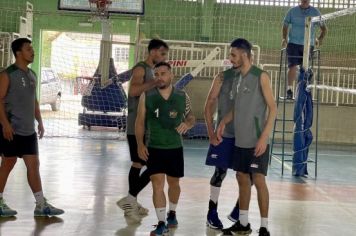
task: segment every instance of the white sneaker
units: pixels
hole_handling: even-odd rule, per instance
[[[148,209],[144,207],[139,203],[137,203],[138,209],[138,211],[139,215],[143,217],[148,215],[149,211]]]
[[[117,204],[123,211],[124,209],[124,216],[126,216],[130,218],[134,221],[138,223],[139,221],[140,223],[142,219],[141,218],[138,211],[138,205],[136,201],[129,200],[128,197],[124,197],[117,202]]]
[[[37,204],[36,202],[36,206],[34,212],[34,216],[51,216],[60,215],[64,213],[65,212],[61,209],[55,207],[48,203],[46,199],[45,200],[43,204]]]
[[[12,217],[16,215],[17,213],[18,212],[14,210],[9,207],[5,202],[3,198],[0,198],[0,217]]]

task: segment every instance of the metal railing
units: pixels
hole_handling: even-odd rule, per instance
[[[198,75],[201,78],[207,78],[211,79],[221,71],[231,66],[231,62],[227,59],[230,53],[230,43],[219,43],[199,42],[191,41],[169,40],[164,40],[169,46],[168,61],[172,66],[173,73],[179,78],[184,75],[191,72],[198,66],[205,62],[205,63]],[[138,55],[137,60],[139,61],[144,60],[147,56],[147,46],[150,40],[146,39],[139,42],[138,47]],[[257,45],[252,45],[252,51],[254,63],[258,65],[260,61],[261,48]],[[206,61],[210,53],[215,49],[219,49],[219,53],[210,60]]]
[[[340,67],[320,66],[320,81],[319,85],[323,85],[351,89],[356,89],[356,68]],[[334,91],[325,89],[321,89],[320,92],[319,102],[322,104],[332,104],[336,106],[356,106],[356,94],[345,91]],[[271,79],[271,85],[274,92],[274,96],[277,96],[279,69],[280,65],[276,64],[264,64],[259,66],[267,71],[270,75]],[[314,78],[318,77],[317,70],[313,70],[315,71]],[[313,99],[315,99],[316,94],[314,91],[313,95]],[[282,77],[283,79],[284,74],[282,71]],[[282,81],[286,81],[284,78]],[[280,86],[283,88],[285,86]]]

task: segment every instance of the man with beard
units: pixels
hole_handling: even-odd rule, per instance
[[[261,226],[259,232],[259,236],[269,236],[268,225],[269,194],[265,179],[267,173],[269,157],[269,149],[267,145],[270,133],[272,129],[277,110],[270,83],[270,79],[268,73],[251,64],[251,52],[252,46],[246,39],[238,38],[231,43],[230,56],[230,60],[234,67],[240,70],[240,79],[233,89],[234,93],[234,105],[232,110],[223,118],[218,127],[217,132],[218,139],[221,143],[226,124],[233,120],[235,139],[235,145],[234,156],[232,166],[237,173],[237,177],[239,188],[239,209],[240,207],[239,220],[234,225],[227,229],[223,230],[223,235],[232,235],[232,232],[239,234],[250,234],[252,231],[248,219],[248,212],[251,194],[251,174],[253,183],[256,187],[261,219]]]
[[[182,140],[181,135],[187,132],[195,124],[195,118],[191,111],[191,107],[189,98],[185,92],[180,90],[175,89],[172,85],[173,74],[171,70],[171,66],[168,63],[162,62],[155,65],[154,72],[155,79],[157,80],[157,87],[148,91],[140,96],[138,111],[135,127],[135,133],[137,138],[138,154],[141,159],[147,162],[147,166],[151,179],[153,190],[153,200],[158,220],[158,224],[155,230],[151,232],[151,236],[160,235],[166,235],[169,227],[177,227],[178,223],[176,216],[176,208],[178,203],[180,192],[179,179],[184,176],[184,166]],[[168,187],[169,211],[166,218],[166,199],[164,191],[164,185],[167,177]],[[149,135],[146,145],[143,140],[146,123]]]
[[[148,209],[144,208],[137,201],[137,194],[149,183],[150,179],[147,169],[141,173],[141,169],[146,165],[145,161],[140,159],[137,153],[137,146],[135,132],[135,123],[139,98],[142,93],[156,87],[158,82],[157,80],[153,79],[153,73],[152,71],[155,64],[166,60],[168,52],[168,46],[164,41],[157,39],[153,39],[149,42],[148,49],[148,55],[145,61],[141,61],[134,66],[128,93],[128,106],[127,129],[127,137],[130,153],[132,164],[128,175],[129,188],[128,195],[117,202],[117,205],[124,210],[124,215],[129,217],[136,222],[140,222],[142,216],[146,216],[148,213]]]
[[[44,129],[39,106],[36,94],[36,88],[37,80],[35,72],[28,68],[28,65],[32,63],[34,59],[34,51],[31,45],[31,41],[26,38],[19,38],[12,42],[11,47],[15,57],[15,63],[0,73],[0,155],[2,152],[2,160],[0,170],[0,217],[10,217],[16,215],[17,212],[8,207],[3,198],[3,192],[9,175],[16,163],[18,158],[22,158],[26,164],[28,182],[36,200],[36,206],[34,212],[34,216],[46,216],[59,215],[64,213],[64,211],[54,207],[48,203],[43,194],[40,174],[39,171],[39,164],[37,134],[35,130],[35,118],[38,123],[38,133],[40,140],[44,134]]]
[[[235,143],[233,122],[227,123],[221,144],[217,139],[216,130],[214,126],[213,117],[217,109],[217,125],[225,115],[232,109],[234,101],[233,92],[233,85],[239,78],[240,73],[238,69],[232,67],[218,74],[213,80],[205,105],[204,113],[210,144],[206,159],[206,165],[215,166],[215,170],[210,181],[210,190],[209,209],[207,215],[207,226],[214,229],[223,229],[223,224],[219,218],[217,209],[218,207],[218,201],[222,184],[226,176],[228,168],[233,168],[231,166],[234,150],[234,143]],[[239,216],[239,206],[238,201],[228,217],[231,221],[236,222]]]
[[[304,49],[304,41],[305,21],[307,17],[313,17],[321,15],[318,9],[310,5],[310,0],[301,0],[300,5],[289,9],[285,17],[283,22],[282,33],[282,47],[286,47],[288,59],[288,79],[287,98],[292,100],[293,96],[292,85],[297,76],[297,66],[302,64],[303,55]],[[312,24],[311,35],[310,49],[311,55],[314,48],[314,43],[318,48],[321,44],[327,32],[325,22],[321,21],[315,24]],[[315,25],[318,25],[320,28],[320,34],[318,38],[315,38]]]

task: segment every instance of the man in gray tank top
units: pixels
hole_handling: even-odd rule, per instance
[[[25,38],[19,38],[12,42],[11,47],[16,59],[15,63],[7,68],[6,70],[0,73],[0,154],[2,154],[2,160],[0,168],[0,217],[10,217],[16,215],[17,212],[8,207],[3,198],[3,192],[9,175],[17,161],[17,158],[22,158],[26,164],[27,170],[28,182],[36,200],[36,206],[34,212],[34,216],[46,216],[59,215],[64,213],[64,211],[54,207],[48,203],[43,194],[39,169],[39,165],[37,135],[35,131],[35,118],[38,123],[38,134],[41,139],[44,133],[44,129],[38,102],[36,96],[36,76],[34,72],[27,67],[34,60],[34,52],[31,45],[31,41]]]
[[[140,205],[137,201],[137,195],[150,181],[150,177],[147,170],[141,173],[141,169],[147,163],[140,159],[137,152],[137,143],[135,135],[135,124],[137,113],[139,98],[142,93],[151,89],[158,85],[157,81],[153,77],[153,68],[155,64],[166,60],[169,48],[167,44],[163,41],[158,39],[153,39],[149,42],[148,49],[148,55],[145,61],[137,63],[133,68],[133,73],[130,82],[128,94],[128,106],[127,129],[127,137],[130,153],[132,164],[130,169],[128,178],[129,182],[129,188],[128,195],[119,200],[117,204],[120,208],[124,210],[124,215],[130,217],[133,221],[140,222],[142,217],[148,215],[148,210]]]
[[[213,122],[213,117],[216,110],[217,110],[217,124],[219,124],[221,120],[232,108],[234,104],[233,90],[233,86],[240,77],[240,71],[234,67],[219,73],[214,79],[205,104],[204,112],[210,144],[206,159],[206,165],[215,166],[215,170],[210,182],[210,191],[209,208],[207,216],[207,224],[210,228],[217,229],[222,229],[223,225],[218,215],[217,209],[221,186],[224,179],[225,179],[228,168],[232,168],[231,164],[233,158],[235,138],[233,122],[232,121],[227,125],[223,135],[223,139],[221,143],[217,140],[216,131]],[[238,201],[228,217],[231,221],[236,222],[239,216],[239,210]]]
[[[232,235],[232,231],[238,234],[250,234],[252,231],[248,219],[248,212],[251,194],[251,175],[257,191],[261,218],[261,226],[259,232],[259,236],[269,236],[268,225],[269,194],[265,179],[267,173],[269,156],[268,139],[277,113],[277,109],[270,84],[270,79],[268,73],[251,64],[251,54],[252,46],[247,40],[239,38],[232,42],[230,52],[230,60],[234,66],[240,69],[241,73],[241,77],[234,87],[235,98],[233,109],[223,118],[218,127],[217,134],[219,140],[221,141],[225,129],[225,125],[233,120],[235,137],[235,146],[233,164],[232,162],[233,169],[237,171],[237,176],[239,187],[240,208],[239,221],[229,228],[223,230],[223,235]]]

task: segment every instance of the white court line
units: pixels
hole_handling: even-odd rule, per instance
[[[322,153],[318,153],[318,156],[332,156],[349,157],[355,157],[356,155],[354,154],[334,154]],[[191,147],[183,146],[184,148],[184,150],[190,150],[188,149],[195,150],[208,150],[208,147],[204,148],[196,147]],[[311,152],[310,151],[309,155],[315,155],[315,153]]]
[[[319,157],[319,155],[322,156],[331,156],[346,157],[355,157],[356,155],[352,154],[334,154],[320,153],[322,154],[318,154]],[[311,154],[315,155],[315,153],[310,153],[311,156]]]
[[[290,165],[285,162],[284,164],[285,168],[291,171],[292,169],[291,165]],[[282,161],[277,158],[276,157],[272,155],[273,160],[274,159],[281,164],[282,164]]]

